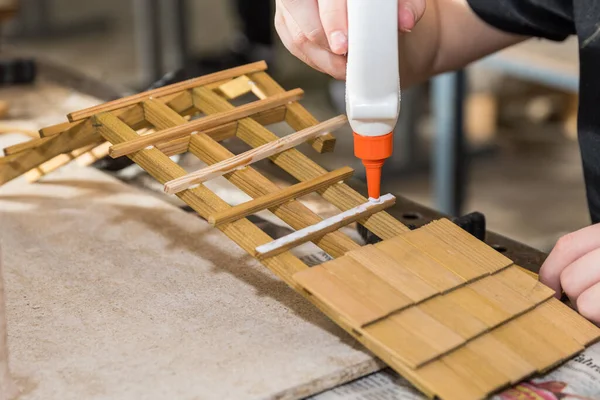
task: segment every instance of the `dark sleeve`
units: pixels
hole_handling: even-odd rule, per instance
[[[483,21],[500,30],[510,33],[547,39],[560,42],[575,33],[575,27],[573,13],[573,0],[468,0],[470,7]]]

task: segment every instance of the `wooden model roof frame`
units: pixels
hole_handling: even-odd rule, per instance
[[[300,89],[287,92],[265,72],[267,65],[261,61],[103,104],[68,115],[70,121],[41,130],[41,138],[8,148],[7,156],[0,159],[0,185],[59,158],[54,167],[96,148],[114,155],[126,155],[192,208],[262,263],[428,396],[449,399],[478,399],[564,361],[600,338],[599,330],[553,297],[553,292],[494,250],[444,219],[412,231],[383,210],[394,204],[394,196],[385,196],[380,204],[368,203],[366,198],[342,182],[353,174],[349,167],[329,172],[293,147],[306,140],[319,152],[332,152],[336,141],[328,131],[346,122],[343,116],[320,123],[298,103],[303,93]],[[298,232],[275,241],[245,217],[267,208]],[[233,208],[202,184],[205,180],[222,175],[254,200]],[[250,165],[265,156],[300,182],[286,189],[277,186]],[[288,250],[310,240],[335,260],[310,268]],[[314,191],[341,211],[340,215],[326,221],[296,199]],[[338,229],[356,220],[384,241],[376,245],[361,246]],[[187,151],[210,166],[189,175],[169,157]],[[254,149],[237,157],[218,142],[235,136]],[[298,133],[280,139],[264,126],[284,121]],[[228,101],[252,92],[259,100],[237,108]],[[189,120],[197,112],[205,114],[199,119]]]

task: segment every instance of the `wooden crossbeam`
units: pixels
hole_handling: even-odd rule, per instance
[[[34,139],[4,148],[4,152],[5,156],[17,154],[37,147],[49,141],[51,137],[49,138],[40,138]]]
[[[255,253],[257,258],[262,260],[276,255],[307,242],[311,241],[327,233],[332,232],[375,213],[395,205],[396,198],[392,194],[388,194],[381,197],[377,202],[371,201],[359,206],[327,219],[317,224],[303,229],[263,245],[257,247]]]
[[[166,183],[165,188],[166,193],[173,194],[186,189],[195,184],[201,183],[229,173],[241,167],[247,166],[259,161],[280,153],[292,148],[310,139],[337,129],[347,123],[347,117],[342,115],[331,119],[322,123],[279,139],[211,166],[189,174],[185,176]]]
[[[262,61],[214,73],[182,82],[123,98],[69,114],[68,117],[71,122],[82,120],[94,116],[95,114],[117,110],[128,106],[137,104],[148,99],[166,96],[197,87],[220,81],[237,77],[249,73],[266,70],[268,65]]]
[[[253,198],[258,198],[279,191],[279,187],[250,166],[232,173],[227,177],[231,183],[235,185]],[[288,224],[294,229],[301,229],[318,223],[323,220],[300,202],[291,200],[287,203],[274,207],[270,209],[276,216]],[[189,151],[201,160],[210,165],[230,158],[234,155],[203,132],[190,137]],[[317,239],[314,243],[333,257],[337,257],[359,247],[349,236],[339,232],[333,232]],[[147,115],[151,118],[151,123],[162,129],[182,123],[182,117],[161,103],[155,102],[149,105],[154,108],[153,112]]]
[[[57,135],[58,134],[64,132],[77,124],[82,122],[75,123],[69,122],[64,122],[55,125],[43,128],[39,130],[39,134],[41,138],[45,138]]]
[[[242,218],[284,203],[288,201],[308,194],[320,189],[350,178],[354,172],[352,168],[348,167],[344,167],[328,173],[314,180],[299,183],[281,190],[238,205],[228,210],[209,216],[208,222],[215,226]]]
[[[220,113],[198,119],[187,123],[139,137],[134,140],[116,145],[110,149],[109,154],[114,158],[120,157],[142,149],[148,146],[153,145],[169,140],[176,139],[195,132],[216,127],[223,124],[232,122],[285,104],[291,101],[297,100],[302,97],[304,91],[297,89],[285,93],[262,100],[246,104],[240,107]],[[148,109],[145,105],[148,102],[144,102],[144,108],[146,114],[152,112],[152,109]]]
[[[290,149],[270,159],[275,164],[300,181],[308,181],[317,178],[328,172],[325,169],[296,149]],[[343,211],[356,207],[368,201],[365,197],[344,183],[340,183],[318,191],[324,199]],[[391,238],[410,230],[407,227],[387,213],[380,212],[358,222],[382,239]],[[252,119],[239,120],[238,126],[237,137],[252,147],[255,148],[278,139],[276,135],[265,128]],[[203,88],[193,90],[194,103],[201,111],[207,114],[212,114],[233,108],[234,106],[210,90]],[[273,95],[284,90],[266,74],[262,75],[254,74],[250,76],[256,84],[269,95]],[[315,119],[311,115],[311,118],[297,118],[293,129],[305,129],[315,125]],[[293,103],[287,106],[286,121],[293,105],[298,115],[310,114],[298,103]]]

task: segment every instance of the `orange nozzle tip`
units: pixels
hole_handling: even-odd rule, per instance
[[[381,171],[385,160],[391,156],[393,148],[393,134],[391,133],[381,136],[363,136],[354,132],[354,140],[355,156],[361,159],[366,171],[366,177],[369,197],[373,199],[379,199],[381,186]]]

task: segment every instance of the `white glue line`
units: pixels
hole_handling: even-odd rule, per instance
[[[392,194],[387,194],[378,198],[378,201],[370,201],[313,225],[302,229],[266,244],[256,247],[255,251],[258,258],[263,258],[278,254],[292,247],[296,247],[313,239],[324,235],[365,217],[382,210],[394,204],[396,199]]]

